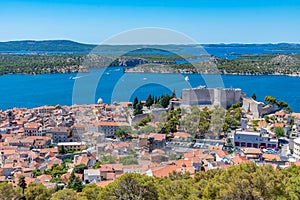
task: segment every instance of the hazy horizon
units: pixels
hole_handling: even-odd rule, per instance
[[[237,42],[227,43],[222,42],[218,43],[203,43],[191,44],[187,44],[181,43],[183,44],[172,44],[174,43],[166,44],[147,44],[150,45],[240,45],[238,44],[245,45],[263,45],[272,44],[270,45],[282,44],[299,45],[300,43],[300,42],[296,43],[292,42],[271,42],[253,43],[235,43]],[[32,39],[14,40],[12,40],[0,41],[0,43],[13,42],[22,42],[31,41],[38,42],[57,41],[68,41],[77,43],[81,44],[90,45],[98,45],[100,44],[92,43],[87,43],[70,39],[63,39],[57,38],[59,39],[37,39],[39,40]],[[144,44],[104,44],[107,45],[113,45],[111,46],[118,45],[140,45],[146,45]]]
[[[89,0],[91,1],[77,0],[46,0],[42,1],[34,0],[29,0],[25,2],[20,0],[0,1],[0,10],[1,24],[0,41],[33,40],[55,40],[59,39],[76,41],[81,43],[90,44],[99,44],[104,40],[121,32],[138,28],[149,27],[158,27],[170,29],[183,33],[197,41],[200,44],[215,44],[224,43],[228,44],[237,43],[245,44],[280,43],[300,43],[298,22],[300,18],[300,2],[295,0],[276,0],[272,1],[264,0],[247,0],[243,1],[231,0],[224,1],[218,0],[205,0],[193,1],[169,0],[137,1],[138,0],[125,1]]]

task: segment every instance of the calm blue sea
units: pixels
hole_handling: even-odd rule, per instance
[[[157,96],[168,93],[175,89],[178,97],[180,96],[182,88],[192,87],[196,87],[200,85],[206,85],[209,87],[216,87],[239,88],[249,96],[255,93],[261,102],[266,95],[271,95],[280,100],[286,101],[290,105],[294,111],[300,112],[300,92],[299,88],[300,84],[300,77],[276,76],[251,76],[229,75],[207,75],[203,76],[199,75],[163,74],[141,73],[124,73],[122,68],[116,67],[105,69],[93,69],[90,73],[74,74],[54,74],[32,75],[8,75],[0,76],[0,109],[4,110],[13,107],[28,107],[30,108],[42,105],[70,105],[74,103],[95,103],[98,98],[102,98],[106,104],[115,101],[131,101],[137,96],[141,99],[145,99],[150,94]],[[190,81],[184,80],[187,75]]]

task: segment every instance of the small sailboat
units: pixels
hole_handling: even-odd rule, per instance
[[[74,80],[80,78],[82,77],[80,76],[75,76],[77,77],[70,76],[69,78],[70,80]]]
[[[185,78],[185,81],[189,81],[189,77],[187,75]]]

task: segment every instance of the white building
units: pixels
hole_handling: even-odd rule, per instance
[[[100,170],[98,169],[85,169],[84,172],[84,181],[87,185],[89,183],[93,183],[100,182],[101,181]]]
[[[298,160],[300,160],[300,137],[293,140],[294,145],[293,156]]]
[[[57,144],[58,147],[62,147],[66,149],[64,150],[73,150],[78,151],[82,150],[86,148],[86,143],[84,142],[61,142]]]
[[[142,174],[143,170],[143,165],[125,165],[127,166],[123,166],[123,170],[124,174],[127,173],[135,173]]]
[[[237,129],[233,134],[229,136],[229,139],[231,139],[234,146],[239,147],[248,147],[258,148],[262,147],[267,148],[277,148],[278,146],[278,139],[272,138],[270,138],[269,134],[264,132],[258,132],[242,131],[241,129]]]

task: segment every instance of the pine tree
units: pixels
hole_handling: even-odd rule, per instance
[[[148,108],[153,105],[154,101],[152,95],[149,95],[147,99],[146,100],[145,106],[149,107]]]
[[[175,89],[173,89],[171,98],[176,98],[176,93]]]
[[[59,152],[59,154],[65,154],[66,152],[64,146],[62,146],[64,145],[60,146],[58,150]]]
[[[23,189],[22,190],[23,196],[24,194],[24,192],[27,186],[25,179],[25,177],[24,176],[20,176],[19,179],[18,186]]]
[[[67,188],[69,188],[78,191],[76,192],[81,192],[83,188],[83,186],[82,182],[79,178],[75,176],[74,170],[73,170],[69,179],[69,182]]]
[[[257,97],[255,93],[252,94],[252,99],[256,100]]]
[[[143,112],[143,109],[142,111],[143,107],[142,104],[138,103],[136,106],[136,107],[133,114],[135,115],[140,114],[144,113]]]
[[[133,109],[136,109],[136,106],[139,102],[137,97],[135,97],[133,104]]]
[[[156,104],[158,102],[158,98],[156,97],[154,97],[154,103]]]

